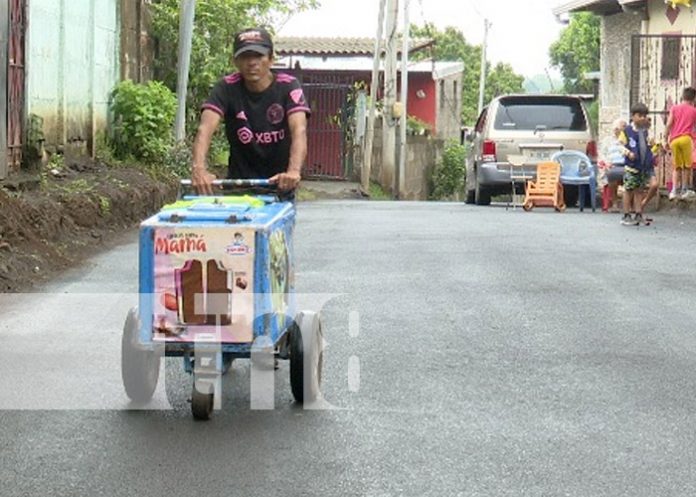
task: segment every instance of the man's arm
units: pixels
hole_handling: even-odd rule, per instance
[[[292,113],[288,117],[288,123],[290,131],[291,141],[290,155],[286,172],[276,175],[270,179],[271,182],[277,183],[280,190],[288,191],[296,188],[299,184],[301,177],[301,170],[307,156],[307,117],[305,112],[300,111]]]
[[[221,120],[221,116],[213,110],[206,109],[202,111],[199,126],[193,146],[192,185],[199,193],[208,195],[212,194],[212,182],[216,177],[207,171],[206,164],[207,156],[213,136]]]

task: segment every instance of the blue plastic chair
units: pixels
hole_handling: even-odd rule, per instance
[[[572,150],[565,150],[554,153],[550,160],[561,163],[561,171],[560,182],[564,185],[574,185],[578,186],[579,201],[579,209],[583,212],[585,205],[585,187],[589,186],[592,211],[596,212],[596,193],[597,187],[596,168],[587,155],[581,152]]]

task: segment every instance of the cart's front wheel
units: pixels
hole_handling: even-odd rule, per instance
[[[298,403],[309,403],[314,401],[319,397],[322,377],[323,359],[323,337],[320,318],[315,312],[304,311],[299,313],[290,332],[290,380],[292,393]]]
[[[214,406],[214,390],[212,385],[205,385],[201,387],[196,387],[195,381],[192,392],[191,406],[193,417],[198,420],[209,420],[211,416]]]
[[[124,325],[122,340],[121,368],[123,385],[129,398],[135,402],[142,403],[149,401],[152,397],[158,382],[160,365],[160,356],[153,350],[140,348],[138,338],[140,330],[137,308],[132,308],[129,312]]]

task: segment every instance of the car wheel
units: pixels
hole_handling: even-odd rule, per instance
[[[473,190],[467,190],[466,194],[466,198],[465,200],[466,204],[474,204],[476,199],[476,191],[472,189]]]
[[[480,206],[490,205],[491,201],[491,193],[481,186],[477,180],[476,184],[475,197],[475,201],[476,205],[482,205]]]

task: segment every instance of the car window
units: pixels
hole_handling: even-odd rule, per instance
[[[485,125],[487,112],[487,108],[484,108],[479,117],[475,126],[475,132],[480,133],[482,132]]]
[[[587,131],[587,125],[580,100],[561,98],[555,98],[531,99],[527,97],[513,97],[500,100],[494,124],[495,130],[534,130],[538,129],[566,131]]]

